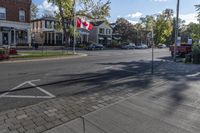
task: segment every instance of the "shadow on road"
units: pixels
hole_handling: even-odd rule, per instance
[[[58,94],[61,96],[65,96],[89,94],[100,92],[109,89],[117,90],[115,92],[123,90],[131,90],[136,93],[151,88],[154,83],[160,80],[167,81],[174,81],[170,88],[166,89],[155,94],[155,98],[159,99],[159,98],[167,95],[171,100],[168,106],[171,114],[178,106],[184,102],[188,98],[182,93],[190,88],[186,83],[190,81],[194,82],[198,82],[197,77],[187,77],[187,75],[191,75],[196,73],[200,71],[200,66],[194,65],[189,65],[178,63],[171,62],[168,57],[168,59],[155,61],[155,71],[154,75],[151,75],[151,61],[135,61],[129,62],[107,63],[102,63],[99,65],[108,66],[112,66],[112,68],[92,73],[76,74],[72,75],[66,74],[60,74],[54,75],[60,78],[56,81],[50,82],[38,85],[40,87],[46,87],[50,86],[57,92],[62,91],[59,89],[65,88],[65,90],[69,89],[68,94]],[[32,89],[32,87],[25,87],[13,91],[18,91],[23,90]],[[4,91],[0,93],[1,94],[8,92],[14,92],[12,91]],[[77,86],[75,90],[73,86]]]

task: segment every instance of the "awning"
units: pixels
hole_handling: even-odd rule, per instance
[[[107,40],[112,40],[112,38],[107,38]]]
[[[104,40],[104,38],[100,37],[99,36],[99,40]]]

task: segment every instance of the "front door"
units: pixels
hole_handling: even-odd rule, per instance
[[[3,38],[2,42],[3,40],[3,45],[8,45],[8,33],[2,33],[2,40]]]

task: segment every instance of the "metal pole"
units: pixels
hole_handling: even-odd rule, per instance
[[[152,68],[151,73],[154,74],[154,32],[152,27]]]
[[[74,35],[73,48],[73,54],[76,54],[75,45],[76,47],[76,0],[74,0]]]
[[[174,53],[174,60],[176,63],[176,57],[177,43],[178,35],[178,31],[179,27],[178,29],[179,25],[179,10],[180,0],[177,0],[177,12],[176,19],[175,32],[175,40]]]

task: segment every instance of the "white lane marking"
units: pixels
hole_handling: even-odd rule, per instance
[[[35,84],[31,82],[37,82],[41,80],[39,79],[38,79],[36,80],[25,81],[24,83],[20,84],[17,86],[9,90],[10,91],[18,90],[19,88],[27,84],[28,84],[33,87],[42,92],[47,95],[45,96],[38,96],[24,95],[9,95],[10,92],[7,92],[0,95],[0,98],[4,97],[17,98],[41,98],[39,99],[43,98],[45,99],[49,98],[53,98],[56,97],[56,96],[45,90],[40,87],[39,87]]]
[[[106,69],[104,70],[111,69],[113,68],[113,66],[108,66],[103,68]]]
[[[188,77],[195,77],[200,75],[200,72],[197,72],[197,73],[185,76]]]
[[[29,84],[36,88],[47,95],[51,98],[54,98],[56,96],[54,95],[49,92],[45,90],[40,87],[39,87],[31,82],[29,82]]]

